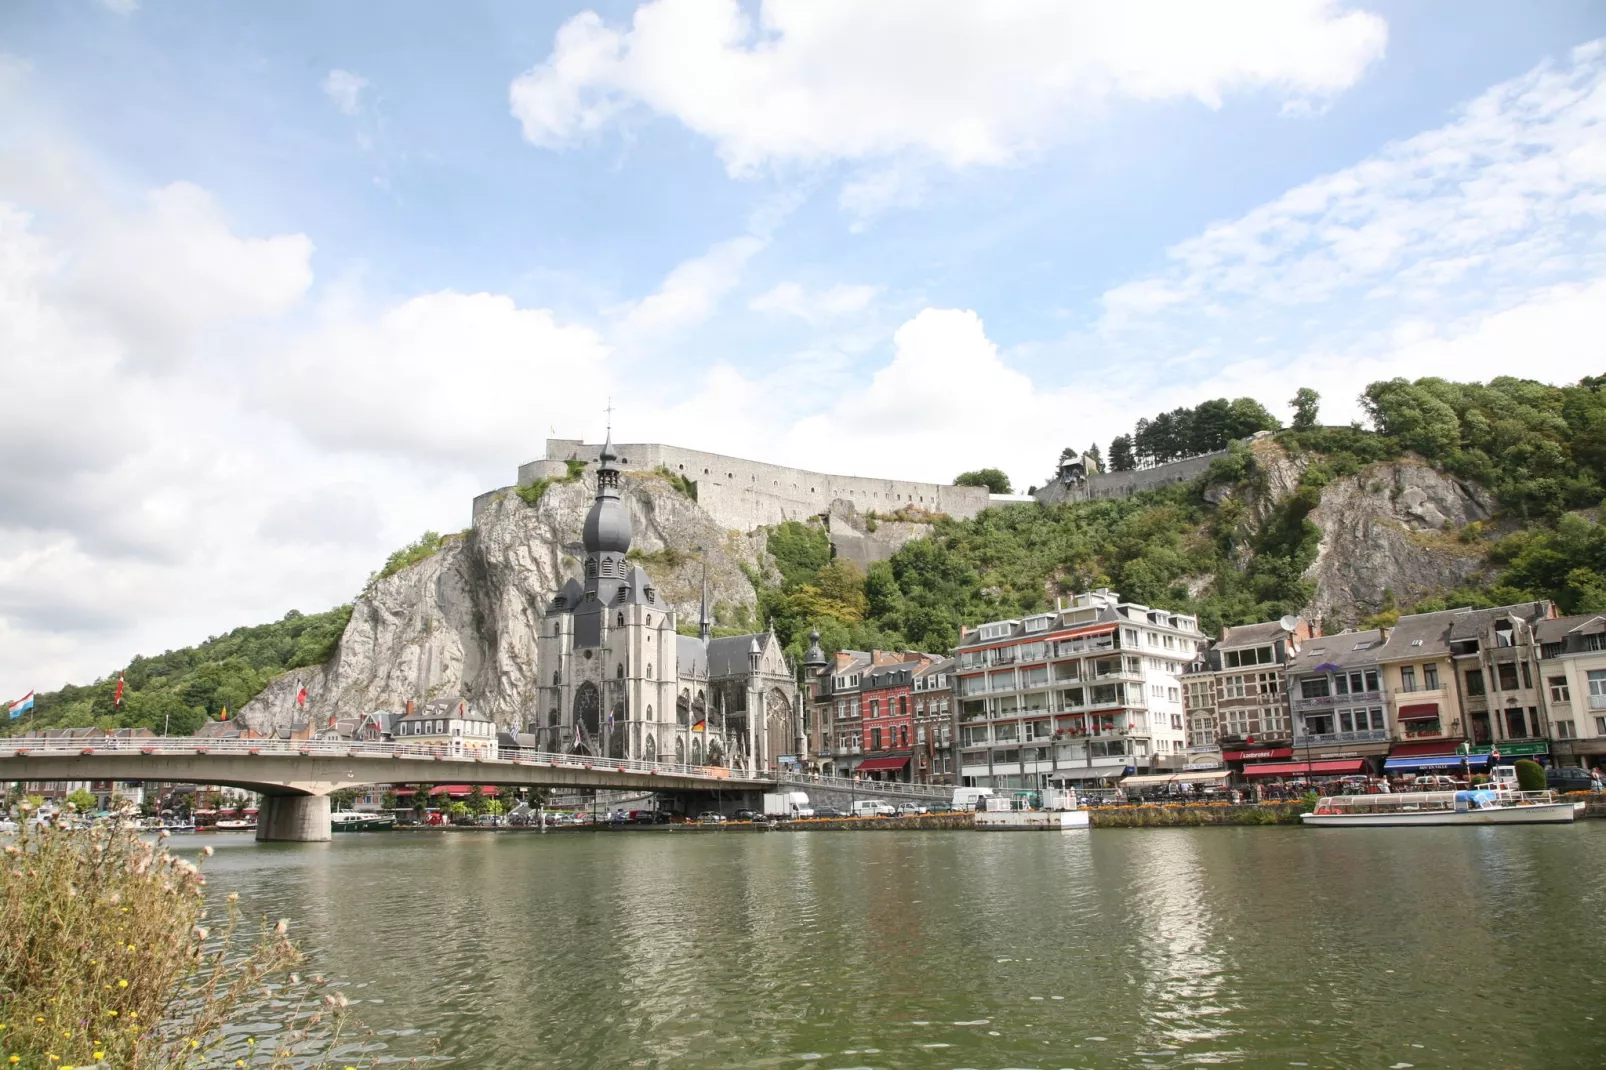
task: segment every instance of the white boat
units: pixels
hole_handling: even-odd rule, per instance
[[[249,831],[254,830],[258,827],[256,819],[225,819],[215,822],[215,828],[219,831]]]
[[[1572,823],[1585,804],[1557,800],[1553,792],[1525,792],[1495,789],[1323,797],[1313,811],[1300,817],[1305,825],[1317,827],[1360,827]]]
[[[394,815],[368,812],[350,811],[338,811],[330,814],[331,830],[335,832],[377,831],[393,829],[395,822]]]
[[[973,824],[976,829],[998,831],[1025,830],[1065,830],[1090,827],[1090,813],[1078,805],[1074,793],[1057,789],[1045,789],[1041,794],[1041,806],[1032,806],[1032,793],[1016,792],[1014,798],[991,795],[979,798]]]

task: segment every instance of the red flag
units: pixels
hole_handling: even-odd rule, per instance
[[[414,702],[412,699],[408,699],[406,703],[406,714],[410,717],[414,711]]]
[[[120,707],[122,697],[125,685],[124,674],[120,672],[114,695],[114,709]]]
[[[304,686],[300,688],[296,700],[298,706],[305,706],[308,696],[306,687]]]

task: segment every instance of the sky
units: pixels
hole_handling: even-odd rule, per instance
[[[424,532],[466,528],[473,495],[509,484],[551,435],[598,441],[609,402],[620,441],[659,441],[837,473],[943,481],[968,468],[1001,466],[1020,488],[1047,480],[1063,447],[1107,443],[1146,415],[1213,397],[1251,395],[1283,418],[1298,387],[1318,389],[1326,423],[1359,419],[1358,393],[1377,378],[1517,374],[1559,383],[1606,371],[1606,5],[1575,0],[1526,5],[1465,0],[1125,0],[1119,3],[790,0],[665,0],[605,4],[297,2],[201,5],[170,0],[15,0],[0,9],[0,699],[106,676],[130,658],[350,599],[388,553]]]

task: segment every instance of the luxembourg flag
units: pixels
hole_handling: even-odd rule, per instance
[[[16,719],[20,717],[26,712],[34,708],[35,691],[31,691],[20,699],[8,705],[8,719]]]

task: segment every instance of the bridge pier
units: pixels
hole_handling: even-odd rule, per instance
[[[260,841],[325,842],[331,840],[330,807],[329,796],[262,796],[258,815],[256,839]]]

